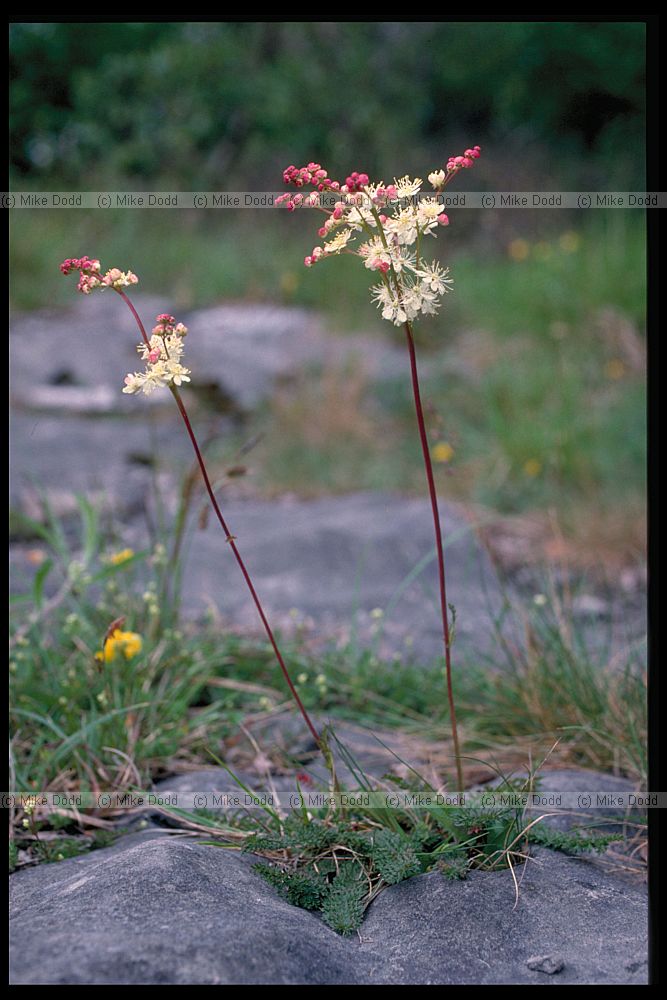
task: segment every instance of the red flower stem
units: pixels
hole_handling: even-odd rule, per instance
[[[127,295],[119,287],[118,289],[114,289],[121,297],[125,302],[133,315],[140,331],[141,336],[146,346],[150,349],[150,341],[143,324],[133,304]]]
[[[446,590],[444,555],[442,536],[436,490],[421,397],[415,347],[411,324],[408,320],[405,325],[410,362],[413,394],[432,511],[436,543],[445,657],[447,693],[448,698],[453,745],[456,764],[458,792],[462,793],[464,788],[452,683],[451,647]]]
[[[292,680],[248,571],[220,509],[212,487],[201,451],[184,404],[176,386],[170,385],[169,387],[175,400],[191,441],[211,504],[243,575],[286,682],[304,720],[318,746],[322,749],[323,743],[304,706]],[[127,295],[121,289],[115,289],[129,307],[137,323],[144,343],[150,347],[150,342],[140,317]]]

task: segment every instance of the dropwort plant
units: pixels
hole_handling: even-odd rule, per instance
[[[451,650],[453,629],[449,622],[443,544],[437,497],[420,389],[413,325],[419,315],[437,315],[441,296],[449,291],[452,283],[449,272],[436,261],[425,261],[423,239],[450,223],[439,196],[459,172],[473,166],[481,151],[477,145],[458,156],[450,157],[444,167],[428,175],[434,194],[421,198],[422,179],[405,176],[389,184],[371,182],[367,174],[354,171],[347,177],[344,184],[332,179],[320,164],[312,162],[301,168],[290,165],[283,173],[284,182],[299,188],[312,188],[308,193],[285,194],[276,199],[291,211],[301,207],[315,208],[327,216],[317,233],[324,242],[304,258],[304,265],[310,268],[328,257],[348,253],[359,256],[368,270],[377,274],[381,280],[370,290],[383,318],[405,329],[409,359],[414,403],[432,512],[437,555],[447,691],[458,790],[463,792],[463,779],[452,682]]]
[[[110,288],[120,296],[129,308],[135,320],[141,336],[138,352],[145,364],[143,372],[127,373],[122,392],[129,394],[142,393],[148,395],[157,389],[168,388],[175,401],[188,433],[211,505],[243,576],[290,692],[312,736],[321,750],[333,773],[332,759],[324,736],[319,734],[306,710],[294,684],[244,560],[223,515],[212,487],[205,461],[180,392],[180,386],[190,381],[190,370],[182,364],[187,328],[168,314],[159,314],[149,336],[139,315],[124,289],[139,282],[135,274],[112,268],[103,273],[99,260],[85,257],[67,259],[59,266],[64,276],[78,271],[79,277],[77,288],[83,295]]]

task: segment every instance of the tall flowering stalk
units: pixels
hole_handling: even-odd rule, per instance
[[[387,185],[382,182],[372,183],[366,173],[352,172],[343,183],[332,179],[320,164],[312,162],[303,167],[288,166],[282,176],[286,183],[305,190],[282,195],[276,200],[290,211],[303,207],[319,209],[326,217],[317,234],[323,241],[303,260],[306,267],[313,267],[328,257],[349,253],[359,256],[368,270],[377,274],[380,280],[370,291],[384,319],[405,329],[416,416],[432,511],[437,555],[447,693],[459,792],[463,790],[463,778],[452,682],[451,645],[452,637],[448,614],[443,543],[437,497],[420,389],[413,328],[414,321],[421,315],[434,315],[438,312],[441,296],[450,291],[452,283],[448,270],[433,260],[426,262],[423,253],[425,236],[435,236],[438,228],[450,224],[439,195],[460,171],[473,166],[481,151],[478,145],[458,156],[450,157],[445,166],[427,176],[434,194],[420,197],[423,180],[406,176]]]
[[[64,275],[79,271],[77,290],[84,294],[109,287],[119,294],[131,311],[141,335],[141,342],[137,348],[141,358],[145,363],[143,371],[130,373],[125,378],[122,392],[129,394],[150,394],[157,389],[168,388],[175,401],[188,433],[211,505],[238,564],[291,694],[311,734],[323,753],[333,773],[333,763],[325,738],[319,734],[301,700],[293,682],[247,568],[237,546],[235,536],[231,533],[214,493],[205,462],[180,392],[180,386],[190,381],[190,370],[182,364],[187,328],[168,314],[159,314],[149,336],[138,313],[124,289],[138,283],[137,275],[114,268],[102,273],[100,260],[84,257],[65,260],[59,267]]]

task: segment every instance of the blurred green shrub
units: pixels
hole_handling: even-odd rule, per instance
[[[12,162],[16,172],[44,177],[152,180],[158,177],[196,186],[274,181],[278,167],[317,156],[334,171],[362,166],[371,173],[385,170],[401,149],[401,162],[411,170],[442,157],[453,137],[503,145],[513,158],[536,139],[575,163],[579,156],[602,158],[618,177],[631,175],[637,185],[637,145],[644,147],[644,25],[639,23],[351,22],[242,23],[14,24],[10,50]]]

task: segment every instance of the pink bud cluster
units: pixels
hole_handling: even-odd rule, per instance
[[[367,174],[354,171],[346,179],[345,183],[346,193],[354,194],[355,193],[362,190],[369,182],[369,178]]]
[[[313,250],[311,255],[307,255],[304,259],[304,265],[311,268],[324,253],[323,247],[316,246]]]
[[[66,276],[74,271],[79,270],[79,281],[76,289],[83,294],[88,294],[95,289],[111,287],[118,291],[123,287],[139,283],[137,276],[131,271],[123,272],[117,268],[111,268],[102,276],[99,260],[84,256],[80,258],[69,258],[60,263],[60,271]]]
[[[355,194],[361,191],[370,182],[367,174],[354,171],[346,179],[345,184],[341,185],[339,181],[333,180],[328,176],[328,172],[319,163],[311,162],[306,166],[298,168],[292,164],[283,171],[283,179],[286,184],[292,184],[297,187],[312,186],[315,190],[307,195],[298,194],[293,196],[288,193],[279,196],[276,200],[277,205],[285,203],[288,210],[292,211],[303,205],[313,207],[319,204],[318,194],[327,191],[339,192],[343,194]]]
[[[312,185],[320,192],[327,190],[340,190],[340,183],[336,181],[332,181],[328,176],[328,172],[319,164],[311,161],[307,166],[298,168],[293,165],[288,166],[283,172],[283,179],[286,184],[293,184],[297,187],[302,187],[306,185]]]
[[[481,147],[477,145],[471,148],[466,149],[463,155],[449,158],[446,167],[447,171],[457,171],[462,168],[471,168],[474,164],[474,160],[478,158],[481,154]]]
[[[89,294],[92,290],[100,285],[101,281],[99,276],[100,268],[100,261],[96,259],[92,259],[87,256],[79,258],[69,258],[62,262],[60,266],[61,273],[66,276],[77,270],[79,271],[79,280],[77,286],[77,290],[84,294]]]
[[[156,324],[151,331],[153,335],[164,337],[172,335],[183,337],[187,334],[187,327],[181,322],[177,323],[174,316],[166,314],[159,314],[156,318]]]
[[[79,258],[68,258],[60,264],[60,269],[63,275],[69,275],[72,271],[77,270],[85,272],[100,272],[100,261],[96,259],[92,259],[87,256]]]

